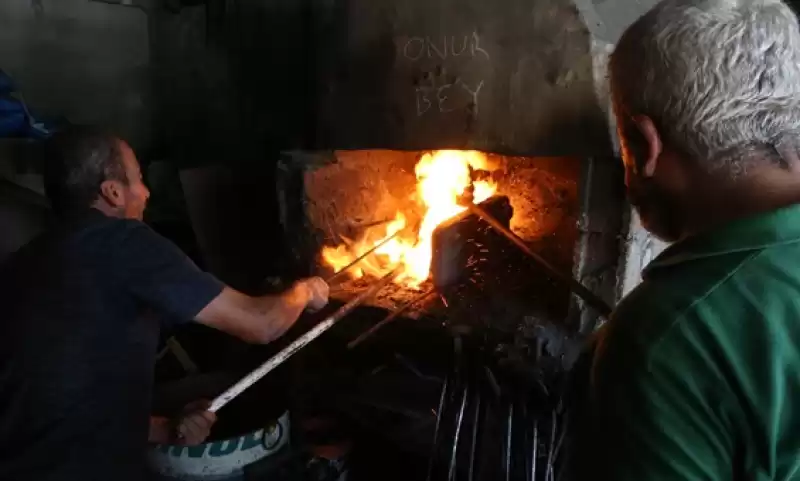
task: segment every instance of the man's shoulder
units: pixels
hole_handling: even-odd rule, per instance
[[[736,311],[743,301],[730,299],[727,283],[737,284],[739,276],[747,277],[748,263],[753,260],[753,252],[736,254],[726,259],[705,259],[679,264],[650,275],[619,304],[608,323],[598,332],[594,345],[592,368],[592,380],[600,386],[617,383],[628,384],[630,388],[645,392],[655,384],[675,381],[692,372],[692,383],[699,383],[707,387],[724,385],[717,366],[709,365],[709,359],[719,359],[720,346],[731,345],[732,338],[738,346],[745,337],[743,324],[737,321],[746,313]]]
[[[6,259],[0,266],[0,271],[8,273],[29,269],[33,266],[40,270],[42,264],[48,268],[47,263],[73,268],[84,268],[105,270],[118,268],[120,263],[127,265],[141,261],[141,256],[152,256],[181,255],[179,250],[170,242],[141,221],[104,217],[80,224],[67,224],[55,225],[28,243]]]
[[[736,320],[746,317],[757,317],[780,323],[780,315],[768,313],[782,303],[792,303],[800,289],[800,250],[792,246],[779,246],[765,249],[742,251],[661,268],[650,273],[618,306],[610,322],[619,336],[624,336],[643,349],[652,350],[657,345],[685,340],[698,332],[729,332],[745,328],[745,324]]]
[[[727,295],[721,295],[720,288],[748,264],[752,261],[753,253],[733,253],[723,258],[709,258],[661,268],[648,273],[641,284],[620,302],[613,314],[609,325],[617,336],[624,336],[644,350],[649,350],[666,339],[673,338],[676,328],[699,328],[698,324],[712,323],[718,320],[716,306],[728,302]],[[689,318],[694,318],[689,326],[681,326]]]
[[[132,233],[146,232],[156,234],[148,225],[139,220],[109,217],[105,217],[87,225],[81,230],[84,232],[107,232],[118,233],[123,235]]]
[[[128,258],[135,256],[137,251],[142,250],[148,251],[170,249],[174,248],[170,242],[142,221],[131,219],[123,219],[107,217],[75,230],[69,236],[69,243],[81,249],[85,248],[96,252],[105,251],[111,254],[122,253]]]

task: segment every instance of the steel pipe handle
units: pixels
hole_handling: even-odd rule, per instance
[[[402,268],[397,268],[380,279],[367,289],[328,317],[257,368],[248,374],[213,400],[207,411],[216,412],[289,358],[323,333],[361,304],[374,295],[402,272]]]

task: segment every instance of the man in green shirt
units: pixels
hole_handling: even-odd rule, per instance
[[[779,0],[665,0],[625,31],[610,60],[610,83],[625,167],[629,196],[648,230],[672,244],[645,270],[642,283],[618,307],[611,320],[598,333],[589,358],[589,380],[574,421],[576,448],[567,467],[583,473],[577,479],[625,481],[800,480],[800,158],[800,29],[794,13]]]

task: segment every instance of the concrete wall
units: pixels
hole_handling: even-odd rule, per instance
[[[619,148],[616,136],[616,128],[610,106],[607,78],[607,60],[613,49],[614,45],[627,27],[656,4],[660,0],[628,0],[624,1],[606,0],[574,0],[587,26],[592,34],[592,49],[595,69],[594,73],[596,92],[600,104],[606,111],[609,119],[610,135],[618,158]],[[641,282],[641,273],[643,268],[664,249],[667,245],[654,237],[642,227],[637,215],[627,204],[627,226],[620,239],[621,246],[617,272],[617,299],[623,297]]]
[[[435,0],[408,0],[404,2],[377,2],[370,0],[340,0],[328,14],[333,20],[314,27],[319,75],[318,98],[318,149],[384,148],[416,150],[434,148],[471,148],[518,155],[583,157],[610,153],[605,114],[596,103],[590,33],[572,0]]]
[[[84,0],[1,0],[0,5],[0,67],[14,78],[32,110],[40,115],[65,117],[74,122],[101,124],[117,131],[140,149],[149,147],[151,136],[149,125],[148,24],[146,15],[141,10],[110,5]]]
[[[657,4],[660,0],[573,0],[581,12],[589,28],[596,40],[613,44],[617,41],[626,28],[644,13]]]

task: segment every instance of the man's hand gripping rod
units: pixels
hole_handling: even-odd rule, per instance
[[[385,275],[363,292],[328,317],[305,334],[297,339],[259,367],[251,372],[223,393],[213,400],[208,410],[212,412],[216,412],[244,391],[250,387],[305,346],[325,332],[345,316],[372,296],[403,272],[403,267],[397,267],[391,272]],[[397,231],[389,236],[374,247],[360,256],[348,265],[327,279],[328,284],[333,280],[384,245],[401,231]]]

